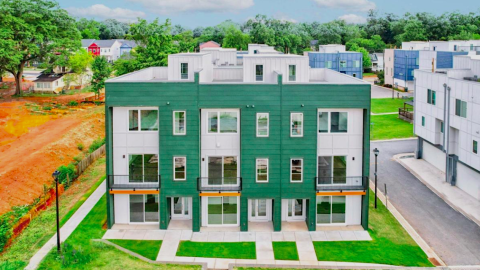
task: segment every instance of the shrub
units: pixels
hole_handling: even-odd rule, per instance
[[[78,150],[83,151],[84,147],[85,146],[81,143],[78,143],[77,146]]]
[[[105,138],[100,138],[95,140],[94,140],[90,146],[89,149],[89,153],[91,153],[98,149],[99,148],[104,144],[105,144]]]
[[[70,163],[70,164],[66,166],[64,165],[61,166],[57,169],[60,173],[58,177],[59,184],[60,183],[65,184],[68,188],[68,186],[70,183],[75,178],[76,174],[76,168],[74,164]]]
[[[12,233],[12,224],[11,217],[12,213],[8,212],[0,216],[0,252],[2,252],[6,244]]]
[[[48,111],[49,111],[53,108],[50,106],[45,106],[41,109]]]
[[[68,105],[69,106],[78,106],[78,102],[73,100],[69,102]]]
[[[101,102],[99,101],[94,101],[94,104],[97,106],[101,105]]]

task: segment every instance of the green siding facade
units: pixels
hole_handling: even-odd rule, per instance
[[[160,206],[160,229],[167,229],[170,218],[167,198],[172,196],[193,197],[192,225],[193,231],[199,231],[201,224],[201,212],[199,192],[197,188],[197,179],[200,175],[200,151],[201,147],[200,110],[211,108],[233,108],[240,109],[240,175],[242,179],[242,188],[240,202],[240,227],[242,231],[248,230],[248,199],[273,199],[272,218],[275,232],[281,230],[281,199],[307,199],[307,225],[310,230],[316,230],[315,218],[316,200],[315,181],[317,161],[317,108],[355,108],[364,110],[363,176],[369,176],[370,85],[362,84],[282,84],[280,74],[277,84],[199,84],[197,73],[193,82],[106,82],[106,93],[107,173],[113,175],[112,148],[112,107],[131,107],[152,106],[159,108],[159,171],[161,175]],[[173,181],[173,156],[187,156],[187,174],[186,181]],[[290,137],[290,112],[301,112],[304,116],[304,137]],[[173,114],[174,110],[186,110],[186,118],[187,134],[183,136],[173,136]],[[269,183],[256,183],[255,174],[256,158],[269,158]],[[290,158],[303,158],[303,183],[290,183]],[[269,112],[269,137],[256,137],[256,113]],[[366,230],[368,226],[368,188],[363,200],[362,225]],[[108,224],[110,228],[114,223],[113,195],[108,195]]]

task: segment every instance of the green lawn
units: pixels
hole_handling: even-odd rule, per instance
[[[176,256],[195,257],[220,258],[239,259],[256,259],[256,247],[255,242],[227,242],[223,243],[213,242],[203,242],[181,241]]]
[[[367,72],[363,73],[364,78],[365,77],[372,76],[376,76],[376,74],[374,73],[370,73]]]
[[[327,242],[314,242],[315,250],[319,261],[336,261],[384,264],[404,266],[429,267],[433,266],[429,261],[426,255],[379,200],[378,210],[373,207],[374,196],[372,195],[370,199],[369,226],[369,232],[373,240],[371,241],[349,241]]]
[[[371,115],[371,140],[380,140],[400,138],[407,138],[414,137],[413,128],[413,124],[411,124],[398,118],[398,115],[395,114],[391,115]]]
[[[111,239],[113,240],[109,240],[109,241],[122,247],[132,251],[141,255],[145,257],[155,261],[160,250],[161,244],[162,246],[162,241],[160,240],[123,240]]]
[[[273,246],[275,260],[299,260],[298,251],[297,252],[296,242],[272,242]]]
[[[91,241],[93,239],[101,239],[106,230],[106,198],[104,195],[100,200],[65,242],[62,246],[63,253],[59,256],[54,249],[49,253],[41,264],[38,269],[62,269],[66,268],[77,269],[175,269],[200,269],[200,266],[181,265],[162,265],[150,264],[127,254],[115,248],[104,243]]]
[[[384,113],[397,112],[398,114],[398,109],[403,107],[405,102],[413,100],[412,98],[408,99],[397,98],[393,99],[389,98],[382,98],[380,99],[372,99],[371,102],[371,109],[373,113]]]

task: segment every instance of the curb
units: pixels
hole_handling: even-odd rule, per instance
[[[416,231],[403,216],[395,207],[391,202],[388,205],[388,210],[402,226],[413,239],[427,255],[429,259],[432,258],[438,261],[441,266],[447,266],[445,263],[435,252],[426,242]],[[378,197],[382,203],[386,204],[386,198],[384,194],[378,189]],[[375,191],[375,186],[374,182],[370,179],[370,188],[372,189],[372,193],[375,194],[374,189]]]
[[[412,174],[421,182],[426,186],[434,193],[450,206],[451,208],[460,213],[468,219],[472,221],[479,226],[480,226],[480,220],[478,220],[470,215],[462,209],[458,207],[449,200],[440,192],[432,186],[427,182],[420,176],[403,162],[400,158],[400,157],[407,156],[414,154],[415,153],[405,153],[401,154],[398,154],[394,156],[393,155],[393,159]]]

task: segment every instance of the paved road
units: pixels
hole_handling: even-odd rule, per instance
[[[397,209],[441,258],[448,265],[480,265],[480,227],[453,209],[401,165],[392,160],[392,156],[402,153],[414,152],[417,140],[405,140],[401,141],[379,142],[371,142],[371,149],[378,148],[380,152],[378,159],[378,187],[384,193],[384,183],[387,183],[388,196]],[[371,179],[374,180],[374,155],[371,154]]]
[[[371,94],[372,98],[391,98],[392,96],[392,90],[387,88],[381,87],[374,85],[372,85]],[[397,97],[398,96],[406,96],[410,97],[414,95],[411,93],[403,93],[396,91],[394,93],[396,99]]]

